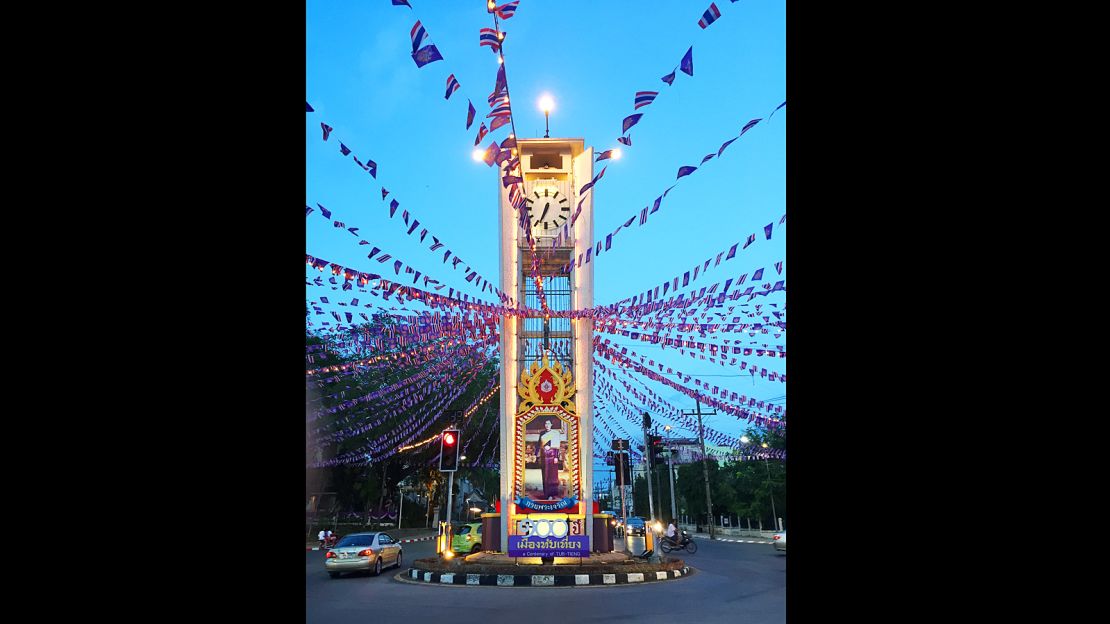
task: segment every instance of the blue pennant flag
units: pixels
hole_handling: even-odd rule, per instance
[[[443,58],[434,44],[421,48],[412,54],[412,57],[418,68],[421,68],[426,65],[439,60],[443,60]]]
[[[692,50],[692,45],[683,57],[680,63],[680,69],[685,73],[691,76],[695,75],[693,73]]]
[[[627,117],[623,120],[622,127],[622,133],[625,133],[639,121],[643,114],[634,114]]]
[[[670,73],[661,79],[669,85],[672,85],[675,79],[677,68]]]

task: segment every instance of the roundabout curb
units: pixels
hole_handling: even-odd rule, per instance
[[[464,573],[444,573],[410,567],[403,576],[406,581],[414,581],[432,585],[455,585],[521,587],[554,587],[634,584],[670,580],[691,574],[691,569],[688,565],[679,570],[633,573],[545,575],[484,574]]]

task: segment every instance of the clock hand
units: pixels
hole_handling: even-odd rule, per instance
[[[541,222],[542,221],[546,215],[550,206],[550,202],[548,202],[545,206],[545,207],[540,217]]]

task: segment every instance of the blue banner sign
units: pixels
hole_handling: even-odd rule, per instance
[[[515,504],[535,511],[546,512],[557,511],[571,507],[577,504],[577,498],[572,496],[560,500],[554,503],[539,503],[527,497],[518,497]]]
[[[582,535],[570,535],[560,538],[551,537],[541,538],[531,536],[509,535],[508,540],[508,556],[513,557],[589,557],[589,537]]]

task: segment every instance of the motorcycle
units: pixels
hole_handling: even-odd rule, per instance
[[[681,534],[681,540],[676,541],[672,538],[664,536],[659,540],[660,548],[662,552],[667,553],[673,550],[685,550],[691,554],[696,553],[697,549],[697,545],[689,536],[687,531],[683,530]]]

